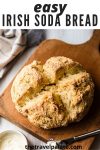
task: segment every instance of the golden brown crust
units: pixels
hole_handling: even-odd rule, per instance
[[[29,119],[29,121],[36,125],[46,129],[54,128],[68,125],[69,123],[81,120],[88,111],[92,103],[93,99],[94,89],[94,85],[89,73],[86,72],[80,64],[68,58],[61,56],[57,56],[59,57],[52,57],[46,61],[47,62],[43,65],[42,66],[41,62],[35,61],[29,65],[25,66],[21,71],[16,77],[13,83],[11,90],[12,100],[15,104],[16,109],[25,116]]]

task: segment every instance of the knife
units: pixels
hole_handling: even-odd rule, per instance
[[[64,148],[71,144],[75,142],[84,140],[90,137],[96,136],[96,135],[100,134],[100,129],[99,129],[92,131],[78,136],[74,136],[74,137],[62,140],[58,142],[55,143],[59,146],[57,147]]]

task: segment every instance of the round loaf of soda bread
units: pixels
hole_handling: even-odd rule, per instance
[[[94,90],[94,85],[91,77],[89,73],[87,73],[79,63],[72,60],[68,58],[61,56],[57,56],[59,57],[53,57],[49,58],[43,65],[40,61],[34,61],[30,64],[24,67],[18,74],[13,82],[11,90],[11,94],[13,103],[14,103],[17,110],[26,117],[27,117],[30,122],[35,125],[41,127],[45,129],[58,128],[56,127],[66,126],[70,123],[80,121],[87,113],[91,105],[93,100]]]

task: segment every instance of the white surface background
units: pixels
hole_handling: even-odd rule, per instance
[[[27,60],[31,55],[33,52],[35,48],[31,48],[24,52],[24,54],[20,57],[19,58],[16,62],[12,69],[9,72],[0,82],[0,95],[2,92],[7,86],[19,70],[22,66]],[[12,130],[18,130],[23,132],[21,133],[24,133],[29,141],[29,142],[31,145],[38,144],[36,145],[40,144],[43,144],[43,142],[37,139],[28,133],[22,130],[14,125],[8,121],[2,118],[0,118],[0,132],[11,129]],[[97,136],[94,143],[93,144],[91,148],[91,150],[100,150],[100,136]],[[57,36],[57,32],[56,31],[56,37],[60,37],[59,38],[65,40],[66,42],[66,36],[63,31],[60,31],[60,36],[59,35],[59,31]],[[52,31],[48,31],[47,34],[47,38],[51,38],[55,37],[55,35],[50,32]],[[54,34],[54,31],[53,32]]]

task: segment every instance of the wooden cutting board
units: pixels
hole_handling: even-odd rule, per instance
[[[78,123],[71,124],[67,127],[65,127],[49,130],[45,130],[34,126],[29,123],[29,121],[19,113],[16,110],[13,103],[12,103],[10,91],[12,83],[8,86],[4,92],[0,97],[0,115],[5,118],[9,120],[15,124],[21,127],[29,132],[33,135],[42,140],[46,142],[48,140],[52,138],[55,140],[58,140],[71,137],[96,129],[100,128],[100,53],[99,49],[100,39],[100,30],[96,30],[92,39],[86,43],[85,44],[77,45],[70,45],[58,40],[52,39],[54,40],[47,40],[41,43],[31,57],[26,64],[32,63],[31,62],[35,59],[40,60],[44,63],[49,57],[54,56],[65,56],[71,58],[76,61],[80,62],[88,72],[90,72],[94,80],[95,84],[95,92],[94,101],[92,106],[91,109],[88,114],[83,120]],[[83,150],[88,150],[93,142],[94,138],[88,138],[90,139],[86,140],[73,144],[76,145],[81,145]]]

